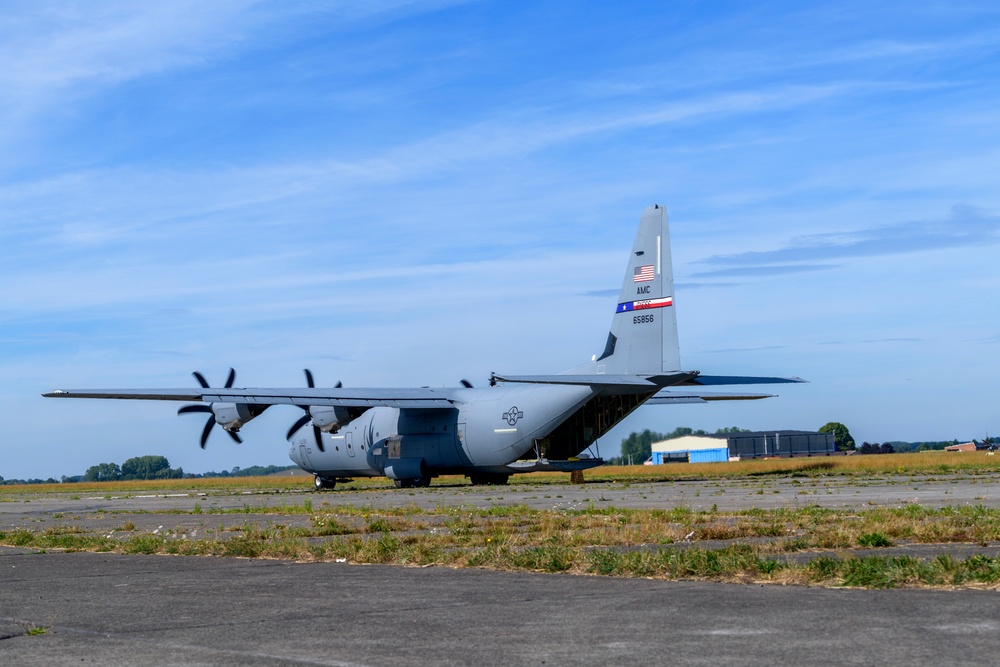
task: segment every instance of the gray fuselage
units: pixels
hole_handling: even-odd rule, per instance
[[[455,406],[453,410],[375,407],[366,411],[333,434],[322,434],[324,451],[319,451],[311,428],[301,427],[290,439],[289,457],[301,468],[327,478],[387,475],[394,478],[420,475],[459,474],[474,470],[509,474],[507,466],[525,455],[597,393],[588,386],[501,385],[482,389],[458,388],[447,391]]]

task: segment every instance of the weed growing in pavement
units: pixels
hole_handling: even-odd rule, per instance
[[[755,508],[742,511],[696,510],[684,506],[667,509],[628,509],[592,503],[578,509],[539,510],[517,505],[497,505],[486,508],[439,506],[430,510],[412,506],[381,508],[326,505],[295,521],[308,509],[306,504],[243,508],[223,513],[255,515],[262,522],[218,527],[219,531],[197,539],[185,533],[140,532],[130,520],[108,535],[89,532],[80,524],[51,526],[37,530],[18,528],[0,533],[0,544],[46,550],[115,551],[121,553],[206,555],[422,565],[435,564],[521,570],[727,581],[750,581],[866,587],[1000,585],[1000,559],[983,555],[962,559],[945,556],[927,560],[904,556],[867,555],[862,558],[843,556],[843,551],[860,547],[878,549],[902,543],[1000,542],[1000,510],[976,505],[933,509],[917,505],[863,510],[833,510],[813,506],[767,510]],[[821,554],[809,559],[809,551],[840,550],[842,558]]]

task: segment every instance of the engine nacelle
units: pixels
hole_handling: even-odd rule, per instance
[[[336,433],[343,426],[347,424],[351,421],[351,417],[347,408],[339,406],[310,406],[309,413],[315,426],[325,433]]]
[[[213,403],[211,407],[215,417],[215,421],[226,430],[232,432],[237,432],[244,425],[251,420],[258,416],[269,406],[263,405],[240,403]]]

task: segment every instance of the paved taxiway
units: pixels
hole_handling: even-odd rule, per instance
[[[735,665],[842,664],[978,665],[992,663],[1000,648],[1000,595],[992,591],[861,591],[458,570],[213,558],[41,552],[0,548],[0,664],[317,664],[340,665],[451,664],[609,664],[634,663]],[[874,481],[824,478],[683,482],[649,484],[523,485],[504,487],[435,486],[428,489],[240,494],[141,494],[76,498],[67,493],[24,496],[0,505],[0,529],[83,523],[90,530],[110,529],[128,519],[141,530],[186,531],[247,518],[239,514],[208,514],[209,509],[264,505],[418,506],[520,504],[549,509],[595,506],[720,508],[776,507],[814,504],[856,508],[917,502],[929,506],[972,504],[1000,506],[1000,481],[989,475],[921,478],[901,477]],[[171,514],[169,510],[191,510],[197,502],[206,514]],[[44,635],[27,634],[35,625],[48,628]]]
[[[1000,596],[989,591],[872,591],[658,581],[462,570],[254,560],[74,553],[37,554],[4,548],[0,552],[0,659],[5,664],[413,665],[418,664],[467,665],[654,664],[716,665],[841,664],[990,665],[1000,650]],[[48,626],[46,634],[24,635],[30,625]]]

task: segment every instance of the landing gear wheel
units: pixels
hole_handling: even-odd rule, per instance
[[[316,475],[314,478],[314,490],[319,491],[335,488],[336,480],[329,480]]]
[[[469,475],[469,478],[472,485],[488,485],[492,486],[499,485],[507,485],[509,477],[509,475],[497,473],[479,473]]]
[[[393,481],[396,488],[418,488],[430,486],[431,476],[423,476],[423,477],[404,479],[394,479]]]

